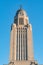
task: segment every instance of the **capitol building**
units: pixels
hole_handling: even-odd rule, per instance
[[[18,9],[14,18],[14,21],[12,25],[11,26],[11,30],[10,43],[10,59],[8,60],[10,60],[8,64],[9,65],[38,65],[37,61],[34,60],[34,52],[33,54],[34,50],[33,52],[33,46],[32,33],[32,26],[29,21],[29,17],[28,17],[26,12],[21,8],[19,9]]]

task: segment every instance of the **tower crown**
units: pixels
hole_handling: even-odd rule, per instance
[[[20,8],[18,11],[17,9],[16,16],[18,15],[22,15],[23,17],[23,15],[27,16],[26,12],[22,9]]]
[[[15,24],[20,26],[21,25],[27,25],[29,20],[28,19],[26,12],[22,9],[20,7],[19,11],[18,9],[14,18],[14,22]]]

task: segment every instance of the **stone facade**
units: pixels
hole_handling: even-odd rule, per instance
[[[11,27],[11,31],[10,44],[10,60],[9,65],[35,65],[36,64],[37,65],[37,62],[35,61],[34,60],[33,48],[32,35],[32,27],[30,23],[29,24],[29,19],[26,13],[23,9],[19,9],[16,13],[16,16],[14,18],[14,22],[12,26]]]

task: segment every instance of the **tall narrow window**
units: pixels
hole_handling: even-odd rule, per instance
[[[22,18],[19,19],[19,24],[22,25],[24,24],[24,19]]]

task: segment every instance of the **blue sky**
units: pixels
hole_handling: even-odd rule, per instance
[[[21,4],[22,6],[22,8],[26,11],[29,18],[30,22],[32,25],[32,30],[33,38],[34,52],[34,59],[38,61],[39,64],[42,64],[43,62],[43,0],[0,0],[0,65],[7,64],[9,61],[10,45],[10,34],[11,24],[13,23],[15,14],[16,14],[16,12],[20,7]]]

